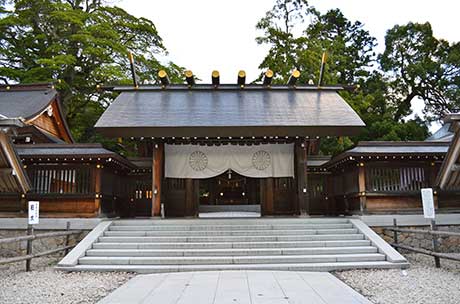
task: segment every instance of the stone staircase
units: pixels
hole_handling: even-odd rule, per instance
[[[84,240],[65,258],[58,264],[58,269],[73,271],[131,271],[143,273],[216,270],[274,270],[325,271],[360,268],[404,268],[408,266],[406,260],[361,222],[344,218],[302,218],[286,219],[225,219],[161,220],[157,219],[147,220],[119,220],[107,223],[98,235],[88,235],[89,240]]]

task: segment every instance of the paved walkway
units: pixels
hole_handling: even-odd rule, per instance
[[[255,212],[235,211],[225,211],[223,212],[200,212],[199,214],[199,218],[242,218],[240,217],[247,218],[245,217],[253,218],[257,218],[262,216],[259,212]]]
[[[120,304],[124,303],[137,304],[143,303],[180,304],[224,304],[228,303],[263,304],[299,304],[303,303],[314,304],[370,304],[372,303],[328,272],[294,272],[272,271],[217,271],[215,272],[196,272],[141,275],[137,276],[102,300],[98,304]]]

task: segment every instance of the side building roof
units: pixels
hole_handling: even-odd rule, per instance
[[[17,119],[22,121],[27,125],[37,118],[48,109],[53,102],[56,101],[54,104],[58,113],[53,113],[59,117],[57,117],[58,123],[61,124],[64,130],[66,141],[74,142],[72,137],[60,104],[58,92],[54,89],[53,85],[48,83],[42,84],[29,84],[7,85],[0,85],[0,119]],[[45,136],[50,136],[46,130],[40,130],[47,135]]]
[[[345,151],[334,157],[324,167],[330,168],[350,161],[354,162],[358,161],[371,159],[376,160],[394,159],[413,158],[417,159],[423,157],[428,158],[441,159],[448,152],[450,142],[436,141],[431,142],[427,141],[410,141],[406,142],[388,141],[362,141],[364,142],[359,142],[357,146],[349,150]]]
[[[108,162],[127,169],[134,169],[138,167],[127,159],[112,151],[106,149],[100,144],[33,144],[35,145],[28,144],[15,146],[18,154],[23,160],[42,162],[52,162],[56,161],[77,162],[81,161],[81,159],[94,162],[101,161]]]

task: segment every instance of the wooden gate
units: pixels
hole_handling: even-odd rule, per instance
[[[297,214],[298,212],[297,196],[295,179],[286,177],[284,178],[267,178],[261,179],[260,186],[262,215],[290,215]]]
[[[164,195],[165,217],[173,217],[196,216],[198,215],[199,195],[199,180],[190,179],[166,178],[164,182],[165,197]]]

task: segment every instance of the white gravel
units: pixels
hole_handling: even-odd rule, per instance
[[[50,258],[38,258],[32,260],[32,271],[25,273],[25,262],[0,266],[0,303],[18,304],[39,303],[57,303],[61,304],[74,303],[95,303],[112,291],[128,281],[135,274],[125,273],[100,273],[80,272],[68,273],[54,270],[53,268],[60,258]]]
[[[406,256],[411,264],[410,268],[402,271],[397,269],[387,270],[359,270],[336,272],[337,276],[360,293],[369,298],[374,304],[460,304],[460,262],[441,260],[442,268],[435,269],[433,258],[417,254],[408,254]],[[75,303],[95,303],[126,282],[135,275],[131,273],[98,273],[82,272],[68,273],[54,270],[53,267],[60,258],[39,258],[32,261],[32,272],[25,272],[25,262],[18,263],[0,267],[0,303],[18,304],[39,303],[56,303],[60,304]]]
[[[411,264],[410,268],[402,271],[397,269],[387,270],[358,270],[337,272],[336,275],[346,283],[370,299],[373,303],[384,304],[446,304],[456,304],[460,303],[460,262],[441,259],[441,268],[437,269],[434,265],[434,258],[425,255],[415,254],[407,254],[406,257]]]

